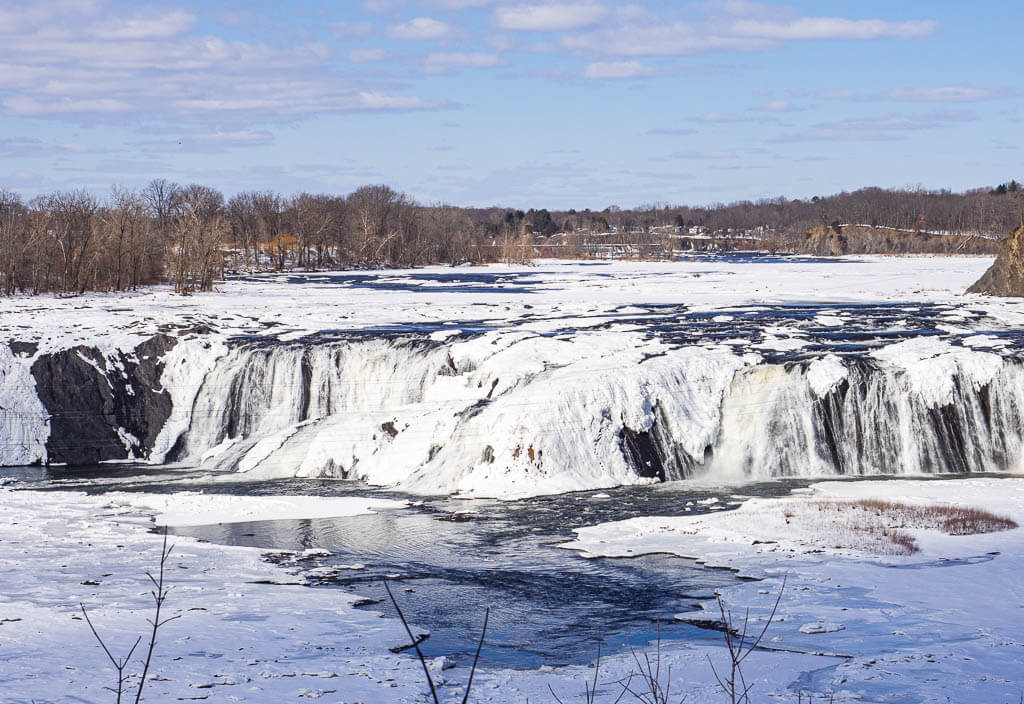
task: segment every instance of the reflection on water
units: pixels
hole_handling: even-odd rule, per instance
[[[253,522],[182,528],[173,532],[221,544],[253,546],[277,552],[314,550],[313,555],[278,555],[283,579],[292,571],[321,587],[344,589],[376,601],[364,607],[394,616],[381,582],[387,576],[412,626],[432,634],[422,647],[427,656],[449,655],[462,662],[470,657],[487,607],[492,611],[483,659],[491,664],[525,668],[592,661],[599,639],[604,652],[621,651],[631,645],[643,645],[656,638],[660,618],[663,639],[717,639],[717,635],[671,619],[675,613],[690,611],[712,596],[716,588],[733,584],[736,577],[728,571],[705,569],[691,561],[661,554],[636,558],[587,560],[556,546],[572,537],[572,528],[645,515],[684,515],[731,506],[735,489],[700,488],[685,482],[544,497],[512,502],[412,497],[344,481],[303,480],[229,481],[203,473],[123,466],[66,471],[25,468],[0,468],[0,476],[34,488],[163,492],[186,490],[249,495],[368,495],[411,500],[409,508],[349,518]],[[742,487],[743,496],[781,495],[807,482],[789,480]],[[699,503],[717,497],[718,504]]]
[[[717,639],[717,635],[672,620],[673,614],[694,609],[719,587],[734,583],[735,577],[728,571],[704,569],[691,561],[660,554],[631,559],[587,560],[556,546],[572,537],[572,528],[643,515],[676,515],[710,510],[699,501],[718,496],[718,509],[732,502],[730,490],[700,489],[684,483],[577,493],[511,502],[412,497],[349,482],[315,480],[229,481],[203,473],[155,471],[118,465],[70,472],[37,469],[1,472],[42,488],[161,492],[184,490],[252,495],[368,495],[407,499],[414,504],[405,509],[349,518],[253,522],[182,528],[173,532],[223,544],[253,546],[279,552],[329,551],[325,554],[278,556],[282,571],[302,575],[321,588],[342,588],[377,602],[363,606],[393,617],[381,580],[388,578],[412,626],[432,634],[422,647],[427,656],[450,655],[460,662],[470,657],[487,607],[492,611],[483,659],[488,663],[523,668],[592,661],[600,639],[604,652],[620,651],[631,645],[642,646],[656,637],[660,618],[663,639]],[[786,493],[793,483],[776,483],[743,489],[744,495]]]

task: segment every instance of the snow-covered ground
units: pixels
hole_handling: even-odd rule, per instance
[[[528,313],[533,317],[572,317],[579,323],[597,324],[602,314],[630,303],[688,305],[699,311],[737,305],[821,302],[969,301],[1018,322],[1024,319],[1024,304],[999,302],[995,306],[982,297],[961,295],[993,263],[989,257],[900,257],[860,256],[833,259],[791,258],[698,260],[667,263],[645,262],[572,262],[540,260],[535,266],[431,267],[416,269],[249,277],[219,284],[215,293],[178,296],[167,288],[120,294],[91,294],[66,298],[47,296],[0,298],[0,340],[35,341],[44,349],[62,349],[81,344],[127,350],[165,327],[208,326],[221,335],[301,335],[320,330],[376,328],[389,325],[427,323],[504,323]]]
[[[726,567],[762,580],[727,589],[724,600],[736,615],[750,607],[755,619],[763,619],[786,580],[777,618],[770,630],[768,647],[806,652],[824,652],[845,656],[839,667],[805,674],[808,691],[835,693],[837,700],[957,702],[1014,702],[1024,688],[1024,589],[1020,578],[1024,565],[1022,528],[979,535],[951,536],[938,531],[900,528],[915,537],[921,552],[909,556],[877,555],[866,542],[858,549],[848,533],[813,520],[815,502],[878,499],[924,505],[950,505],[982,508],[1024,524],[1024,479],[1017,477],[922,481],[903,480],[818,483],[788,499],[751,499],[735,511],[683,518],[646,517],[580,529],[576,540],[564,546],[591,558],[666,553],[694,558],[709,566]],[[698,612],[677,618],[717,618],[717,613]]]
[[[1016,466],[1020,432],[997,442],[988,436],[1014,426],[1024,406],[1021,368],[1005,359],[1024,355],[1021,303],[960,294],[990,264],[988,258],[866,257],[832,259],[738,255],[669,263],[543,262],[531,267],[492,266],[247,277],[223,284],[217,293],[178,298],[165,291],[134,295],[0,300],[0,335],[23,344],[0,360],[0,464],[28,463],[48,458],[49,418],[34,393],[30,368],[46,351],[86,343],[112,355],[77,355],[116,384],[134,344],[161,330],[177,337],[179,343],[165,355],[161,385],[174,404],[147,456],[150,462],[176,461],[260,477],[348,477],[414,492],[513,497],[706,474],[740,481],[781,475],[818,476],[839,472],[878,473],[964,470],[960,449],[915,428],[938,406],[964,407],[956,422],[976,471]],[[830,438],[816,438],[809,420],[817,406],[844,403],[837,422],[859,414],[892,416],[871,429],[876,445],[841,440],[835,452],[822,454]],[[995,430],[975,393],[983,386],[999,395]],[[829,398],[844,381],[870,392],[863,398]],[[870,360],[879,373],[860,380],[856,357]],[[134,453],[138,435],[119,427],[116,435]],[[747,430],[754,411],[766,422]],[[657,463],[644,456],[654,445],[660,454]],[[75,408],[71,415],[101,411]]]
[[[1024,658],[1024,591],[1019,578],[1024,562],[1019,529],[986,535],[951,537],[924,531],[915,533],[923,552],[911,557],[878,557],[866,552],[836,551],[819,534],[798,528],[782,536],[767,518],[813,501],[898,496],[903,501],[983,506],[1024,523],[1024,478],[823,483],[790,498],[751,500],[739,509],[690,518],[644,518],[578,530],[579,540],[566,546],[592,557],[667,552],[690,556],[763,579],[723,590],[723,600],[738,618],[749,608],[753,627],[760,628],[786,577],[779,610],[762,649],[745,662],[745,677],[754,684],[753,701],[796,701],[798,695],[875,702],[1015,701],[1021,688],[1020,665]],[[429,702],[418,663],[409,655],[393,655],[388,649],[406,642],[399,623],[351,607],[356,597],[334,589],[311,589],[291,570],[262,561],[259,550],[219,546],[178,538],[168,567],[169,614],[182,616],[163,629],[148,690],[147,701],[229,701]],[[117,655],[145,630],[151,599],[145,573],[157,565],[161,542],[147,516],[164,508],[151,494],[128,500],[125,494],[89,495],[75,492],[14,490],[15,485],[0,487],[0,697],[5,702],[110,702],[114,672],[80,616],[81,602]],[[568,667],[527,671],[485,668],[477,674],[473,701],[553,702],[549,686],[565,701],[579,701],[593,668]],[[723,647],[669,641],[662,645],[663,673],[671,666],[672,691],[692,702],[722,702],[709,663],[728,664]],[[308,503],[315,514],[330,513],[316,497],[232,497],[218,500],[235,507],[221,518],[253,518],[279,502],[288,503],[294,516]],[[637,667],[630,653],[618,653],[602,659],[599,701],[613,701],[620,691],[616,683]],[[460,701],[466,668],[443,669],[440,661],[432,663],[445,702]],[[351,499],[334,510],[349,513],[380,509],[381,501]],[[678,616],[714,620],[712,611]],[[399,590],[399,599],[416,598]]]
[[[184,433],[211,466],[226,457],[253,479],[357,465],[379,484],[506,497],[641,481],[620,458],[620,427],[653,435],[666,406],[670,444],[700,458],[716,434],[733,442],[714,451],[732,484],[769,472],[819,473],[810,414],[795,409],[818,402],[858,370],[827,342],[850,332],[886,379],[845,414],[888,408],[900,422],[878,416],[871,432],[890,453],[861,454],[865,443],[849,443],[852,463],[879,462],[869,472],[912,470],[944,452],[942,433],[921,433],[918,421],[951,407],[970,431],[957,441],[987,466],[1019,460],[1022,374],[1004,358],[1019,354],[1024,303],[961,294],[992,263],[990,258],[715,258],[675,263],[540,262],[534,266],[263,276],[227,282],[217,293],[178,297],[163,289],[138,294],[0,299],[0,341],[37,344],[15,351],[0,343],[0,431],[5,463],[32,460],[46,441],[47,415],[33,392],[29,364],[45,352],[86,345],[111,352],[130,349],[160,330],[179,337],[161,380],[176,404],[153,451],[159,460]],[[725,590],[727,606],[762,620],[786,577],[779,619],[769,630],[770,647],[746,661],[756,701],[795,701],[799,691],[866,701],[1017,701],[1024,683],[1024,599],[1021,530],[957,538],[917,531],[921,554],[886,558],[821,542],[820,532],[789,532],[785,505],[861,497],[969,504],[1024,522],[1024,479],[1009,477],[934,482],[915,480],[820,484],[790,499],[750,501],[740,509],[692,519],[647,518],[581,530],[573,547],[592,557],[669,551],[765,578]],[[82,619],[77,605],[84,602],[101,633],[123,652],[144,629],[151,598],[145,572],[156,567],[160,544],[149,517],[174,524],[343,515],[376,510],[402,511],[401,503],[373,500],[20,491],[0,485],[0,700],[12,702],[111,702],[112,670]],[[400,624],[351,607],[357,598],[334,589],[311,589],[285,567],[268,564],[257,550],[179,540],[171,559],[169,609],[183,617],[165,626],[148,700],[428,702],[418,663],[387,649],[406,642]],[[311,405],[286,380],[302,370],[279,344],[266,354],[281,356],[276,396],[244,398],[252,435],[227,437],[214,404],[228,377],[274,367],[231,356],[234,337],[290,343],[313,335],[347,341],[357,332],[372,339],[346,360],[346,384],[323,394],[324,406],[346,403],[343,414],[292,418],[293,405]],[[543,671],[486,670],[478,674],[475,701],[540,702],[579,700],[589,667]],[[721,702],[707,660],[723,664],[722,647],[673,644],[662,652],[678,693],[691,702]],[[373,340],[406,330],[441,345],[413,360]],[[602,661],[601,694],[614,701],[616,681],[635,667],[631,656],[619,653]],[[445,701],[461,700],[462,668],[442,672]],[[225,376],[212,380],[205,402],[199,386],[214,367]],[[803,366],[756,365],[796,355]],[[773,419],[763,430],[750,430],[752,417]],[[969,400],[982,386],[993,391],[985,402]],[[450,451],[435,449],[436,434],[449,438]],[[664,315],[657,305],[686,307]],[[988,422],[993,406],[1003,425]]]
[[[182,616],[162,628],[145,700],[275,703],[310,699],[336,703],[430,702],[420,667],[413,657],[389,653],[389,648],[408,643],[400,623],[351,607],[358,598],[336,589],[311,589],[289,570],[264,562],[258,549],[228,547],[175,538],[166,581],[172,586],[165,614]],[[161,542],[147,516],[161,508],[150,495],[128,501],[124,494],[96,495],[58,491],[19,491],[0,485],[0,700],[14,704],[97,704],[114,701],[107,688],[117,681],[113,670],[80,614],[82,603],[117,657],[124,655],[151,615],[151,586],[144,574],[158,565]],[[553,702],[549,685],[566,701],[577,701],[594,671],[586,666],[527,671],[486,668],[476,674],[473,702]],[[689,695],[688,701],[720,701],[707,660],[725,664],[722,648],[664,646],[663,668],[673,667],[673,691]],[[808,655],[758,653],[749,660],[747,673],[758,681],[757,692],[786,696],[800,673],[836,664],[835,658]],[[631,655],[622,653],[602,658],[600,689],[610,702],[620,691],[615,683],[636,668]],[[461,701],[466,668],[444,669],[442,661],[432,661],[434,677],[442,682],[441,695],[444,702]],[[252,518],[268,502],[237,496],[228,502],[236,507],[235,517]],[[304,497],[273,497],[300,509]],[[364,501],[363,511],[380,505],[380,499]],[[416,598],[396,587],[400,601]],[[301,563],[305,555],[299,553],[291,564]],[[350,513],[358,509],[354,504],[341,508]],[[128,671],[141,670],[137,661]]]

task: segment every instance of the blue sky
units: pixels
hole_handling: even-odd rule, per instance
[[[103,194],[113,185],[138,186],[155,177],[217,186],[229,195],[240,190],[347,192],[365,183],[387,183],[427,203],[562,208],[629,207],[653,202],[695,204],[779,196],[806,197],[869,185],[962,189],[1021,177],[1022,83],[1019,68],[1019,31],[1024,25],[1024,2],[994,0],[969,6],[960,1],[760,2],[733,0],[698,2],[587,0],[354,0],[350,2],[166,2],[150,5],[102,0],[55,0],[37,3],[0,1],[0,186],[30,195],[77,186]]]

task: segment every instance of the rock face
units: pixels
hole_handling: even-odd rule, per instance
[[[1002,247],[996,260],[980,279],[967,290],[968,293],[982,293],[997,296],[1024,296],[1024,225],[1014,231],[1012,235],[1002,242]]]
[[[160,383],[163,366],[161,358],[177,341],[173,338],[159,334],[129,352],[105,356],[93,348],[79,347],[40,356],[33,364],[31,370],[40,400],[49,413],[51,430],[46,446],[48,463],[65,463],[71,465],[93,464],[105,460],[145,458],[171,411],[171,399]]]

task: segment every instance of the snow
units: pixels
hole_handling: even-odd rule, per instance
[[[390,653],[387,648],[407,641],[400,624],[350,607],[357,598],[344,592],[268,583],[288,578],[282,569],[262,561],[260,550],[212,545],[171,537],[174,547],[168,567],[169,595],[166,614],[182,616],[163,627],[144,700],[153,702],[205,698],[210,701],[276,702],[321,699],[328,701],[423,701],[417,662]],[[5,487],[0,490],[0,553],[4,565],[0,593],[0,691],[5,702],[101,704],[113,700],[106,688],[114,683],[114,671],[80,615],[79,603],[84,604],[98,630],[120,657],[146,628],[152,602],[145,572],[157,569],[162,538],[145,530],[145,515],[101,497],[71,492],[13,491]]]
[[[949,305],[935,336],[871,343],[871,360],[886,374],[860,411],[894,426],[886,455],[857,457],[863,472],[919,472],[938,441],[923,430],[920,410],[949,409],[963,385],[989,388],[1006,417],[990,423],[983,408],[968,408],[978,431],[961,439],[985,469],[997,467],[994,438],[1008,457],[1020,457],[1021,374],[1001,356],[1024,321],[1024,302],[961,294],[989,266],[992,258],[852,257],[830,261],[796,258],[764,264],[735,260],[646,263],[539,262],[534,265],[312,275],[301,285],[282,275],[230,281],[216,293],[179,297],[165,289],[125,294],[0,299],[0,341],[35,342],[39,350],[17,355],[0,343],[0,464],[19,464],[43,459],[50,421],[35,393],[30,367],[40,354],[86,344],[109,360],[161,331],[177,338],[160,379],[175,403],[151,457],[163,463],[176,447],[198,465],[246,470],[245,480],[293,476],[347,476],[411,491],[505,498],[643,482],[622,458],[618,431],[659,432],[695,458],[715,446],[703,485],[732,485],[781,473],[804,476],[826,472],[813,442],[807,405],[828,395],[855,372],[844,355],[807,352],[816,326],[836,333],[858,321],[830,307],[846,303],[908,303],[891,322],[891,331],[906,332],[921,305]],[[875,497],[979,506],[1024,523],[1024,478],[940,481],[826,482],[784,499],[750,499],[733,511],[726,499],[705,499],[708,514],[678,518],[649,517],[579,529],[572,547],[587,557],[672,553],[762,579],[724,590],[726,607],[762,623],[786,579],[779,617],[768,632],[772,651],[757,651],[746,664],[758,698],[792,700],[802,690],[867,701],[1017,701],[1024,650],[1024,551],[1019,530],[968,537],[914,530],[920,554],[883,554],[871,541],[851,541],[805,519],[813,502]],[[151,527],[354,515],[406,505],[376,498],[349,498],[20,491],[11,481],[0,486],[0,692],[18,702],[108,702],[112,672],[77,611],[84,602],[102,633],[121,645],[145,628],[150,587],[144,573],[155,568],[160,542]],[[259,549],[225,547],[180,539],[172,557],[170,608],[184,617],[167,625],[149,695],[154,702],[208,696],[210,701],[426,702],[427,695],[416,660],[387,650],[407,640],[398,623],[352,607],[358,596],[303,586],[304,579],[264,560]],[[649,334],[642,322],[657,304],[684,305],[719,325],[741,325],[775,304],[829,305],[804,322],[727,337],[675,346]],[[476,698],[480,701],[550,701],[549,686],[570,699],[593,669],[570,667],[531,671],[487,669],[477,674]],[[723,663],[722,647],[672,644],[662,650],[689,702],[721,702],[707,660]],[[310,335],[415,329],[433,346],[409,349],[377,337],[306,346]],[[618,694],[611,683],[634,667],[629,653],[602,660],[601,693]],[[436,663],[444,700],[460,700],[466,670]],[[239,431],[227,436],[223,399],[237,379],[240,383]],[[774,353],[808,356],[798,365],[763,364]],[[491,283],[442,280],[447,274],[498,275]],[[315,381],[311,398],[298,393],[304,362]],[[238,351],[233,338],[279,343]],[[358,281],[373,275],[397,288],[387,291]],[[1003,329],[976,329],[982,315]]]
[[[145,697],[147,701],[203,700],[265,704],[288,701],[429,703],[420,664],[410,654],[394,655],[388,649],[409,642],[400,622],[352,606],[361,597],[334,589],[313,589],[281,567],[266,563],[259,549],[220,546],[174,536],[167,580],[171,588],[164,615],[180,617],[162,628]],[[157,568],[162,537],[147,530],[153,510],[162,510],[156,497],[147,496],[135,506],[122,495],[89,495],[77,492],[16,490],[0,485],[0,644],[0,691],[11,704],[102,704],[110,701],[115,674],[81,616],[79,604],[84,604],[98,630],[119,655],[146,629],[152,601],[147,573]],[[550,701],[549,686],[571,699],[593,675],[591,667],[577,666],[526,671],[484,668],[477,672],[471,700],[497,702]],[[685,674],[689,702],[719,701],[707,659],[723,664],[722,647],[697,646],[672,650],[664,648],[664,666]],[[797,672],[824,666],[833,660],[801,654],[781,654],[782,670],[777,659],[758,652],[749,661],[747,672],[758,679],[758,692],[784,692]],[[439,657],[430,663],[444,703],[461,701],[468,671]],[[618,693],[614,684],[636,666],[628,653],[602,657],[601,691]],[[273,517],[274,504],[236,496],[222,503],[227,517]],[[297,556],[303,559],[323,554],[315,548]],[[351,511],[384,504],[379,499]],[[355,563],[337,569],[362,569]],[[128,670],[139,672],[138,659]],[[197,498],[183,500],[181,509]],[[277,501],[289,497],[261,497]]]
[[[762,340],[711,338],[679,349],[651,336],[641,322],[656,317],[651,305],[682,304],[691,312],[711,311],[717,324],[742,324],[737,306],[814,302],[943,301],[952,306],[984,299],[959,295],[989,264],[988,258],[914,257],[852,257],[840,259],[779,258],[768,264],[726,258],[669,263],[540,261],[535,265],[307,274],[247,277],[221,284],[217,293],[181,297],[163,289],[127,294],[93,294],[73,298],[15,297],[0,300],[0,340],[34,342],[39,350],[22,358],[3,350],[3,396],[17,401],[2,410],[0,464],[28,463],[44,457],[49,424],[33,394],[29,365],[42,353],[87,344],[109,361],[160,331],[178,340],[163,359],[162,386],[172,397],[172,412],[157,436],[149,462],[177,460],[248,472],[256,479],[274,476],[345,476],[415,491],[513,496],[612,486],[637,479],[614,446],[621,426],[647,433],[659,418],[668,418],[671,438],[698,460],[718,433],[719,411],[733,375],[769,354],[800,354],[812,339],[801,325],[766,325]],[[948,397],[954,375],[966,371],[980,385],[998,369],[999,357],[975,358],[965,350],[889,356],[890,364],[902,364],[936,404]],[[384,338],[339,345],[302,343],[310,335],[331,336],[340,331],[414,329],[418,325],[436,349],[398,349]],[[833,387],[844,373],[838,360],[813,364],[809,380],[818,395]],[[271,382],[274,388],[254,391],[238,411],[251,419],[240,432],[223,418],[225,399]],[[300,391],[305,366],[313,369],[317,408],[306,411]],[[235,338],[274,340],[276,349],[263,354],[239,348]],[[808,324],[834,327],[837,311],[830,306]],[[946,360],[940,385],[926,371],[935,359]],[[1006,320],[1018,314],[1003,305]]]
[[[222,338],[294,331],[293,337],[320,330],[355,329],[414,323],[451,322],[452,331],[483,318],[497,320],[517,318],[529,311],[541,318],[555,310],[570,316],[601,314],[630,301],[648,304],[685,304],[699,311],[752,304],[782,303],[934,300],[955,301],[991,265],[992,257],[907,257],[861,256],[832,259],[780,258],[768,264],[739,260],[605,263],[540,260],[534,266],[494,265],[470,269],[434,267],[406,270],[309,274],[310,282],[297,287],[287,276],[252,277],[219,284],[216,292],[179,296],[165,286],[139,292],[83,295],[78,297],[22,296],[0,298],[0,339],[39,343],[41,352],[86,345],[105,350],[128,350],[164,329],[188,338],[199,327],[208,327]],[[508,284],[436,283],[428,277],[457,275],[466,272],[508,277]],[[400,286],[394,291],[359,285],[359,277],[382,276]],[[996,310],[1006,307],[975,295],[966,298]],[[1024,306],[1008,307],[1008,318],[1024,318]],[[334,283],[331,276],[348,277],[343,283]]]
[[[933,530],[911,530],[922,551],[912,556],[878,555],[862,548],[837,547],[819,524],[797,520],[800,508],[817,502],[876,498],[913,503],[980,507],[1024,524],[1024,477],[932,481],[906,480],[819,483],[786,499],[751,499],[735,511],[677,518],[649,517],[577,529],[577,540],[562,546],[580,551],[583,556],[635,556],[655,552],[684,556],[762,579],[725,590],[723,598],[733,610],[749,608],[755,617],[764,617],[786,578],[777,621],[771,626],[772,646],[803,651],[841,653],[850,657],[836,668],[808,674],[817,691],[834,693],[837,699],[852,698],[878,702],[901,701],[909,695],[922,702],[967,701],[1012,701],[1020,694],[1020,663],[1024,654],[1024,589],[1019,578],[1024,562],[1021,528],[982,535],[952,536]]]
[[[927,398],[931,407],[946,405],[952,402],[955,376],[961,375],[973,382],[975,388],[979,388],[992,380],[1002,367],[1003,361],[999,355],[961,348],[954,349],[944,340],[926,337],[901,341],[871,352],[872,357],[906,371],[914,391]]]
[[[240,496],[224,494],[206,494],[191,492],[176,492],[168,494],[155,494],[119,492],[105,494],[106,499],[114,506],[126,506],[154,512],[156,525],[175,527],[244,522],[262,520],[304,519],[342,517],[373,513],[378,510],[398,509],[406,506],[407,502],[372,498],[352,497],[284,496]]]
[[[840,358],[832,354],[814,360],[810,365],[806,374],[808,381],[816,396],[823,397],[831,391],[847,377],[847,371]]]
[[[1019,576],[1024,560],[1019,530],[978,536],[917,535],[924,551],[913,557],[884,557],[833,551],[812,533],[788,536],[766,531],[762,518],[786,503],[896,496],[910,502],[948,502],[984,506],[1024,522],[1024,478],[911,481],[822,482],[788,498],[750,500],[737,510],[687,518],[647,518],[580,529],[574,548],[597,554],[637,555],[653,551],[693,555],[764,579],[725,589],[721,595],[734,616],[750,609],[751,624],[762,626],[785,576],[786,587],[763,649],[744,663],[757,700],[794,699],[797,691],[872,702],[1014,701],[1024,643]],[[211,701],[272,702],[314,699],[332,702],[429,702],[418,663],[410,655],[394,655],[387,649],[407,641],[399,623],[351,607],[359,597],[331,589],[309,589],[282,568],[264,562],[259,549],[226,547],[177,538],[169,567],[169,615],[182,615],[163,629],[147,698],[157,702],[205,696]],[[110,702],[111,669],[80,615],[78,603],[84,603],[101,633],[120,648],[145,629],[150,590],[144,572],[156,566],[161,537],[147,531],[147,515],[163,509],[152,495],[130,503],[121,495],[91,495],[62,491],[17,491],[0,486],[0,623],[4,655],[0,662],[0,687],[11,702]],[[549,685],[566,701],[578,695],[594,669],[574,666],[521,671],[486,667],[477,674],[473,700],[499,702],[550,701]],[[722,646],[663,642],[663,671],[672,666],[673,690],[690,702],[721,702],[707,659],[721,667],[726,661]],[[615,682],[635,667],[629,653],[602,657],[600,691],[614,700]],[[270,517],[275,505],[232,496],[223,503],[224,518]],[[466,668],[445,669],[440,661],[431,666],[442,678],[441,701],[460,701]],[[348,507],[357,512],[381,505],[380,499]],[[754,540],[774,537],[790,542],[752,544]],[[182,511],[204,496],[183,497]],[[707,619],[715,612],[679,615]],[[315,549],[298,557],[322,555]]]
[[[30,372],[31,362],[23,356],[14,354],[7,345],[0,345],[0,464],[31,464],[40,461],[46,457],[45,443],[50,434],[49,415],[36,394],[36,383]]]

